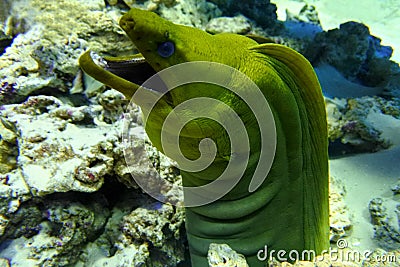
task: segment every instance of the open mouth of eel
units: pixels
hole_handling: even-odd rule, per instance
[[[140,53],[127,57],[103,57],[92,51],[86,51],[79,59],[79,65],[85,73],[104,84],[121,92],[129,99],[133,96],[140,87],[144,88],[148,91],[159,95],[165,93],[168,99],[169,96],[167,87],[163,81],[157,74],[157,73]]]

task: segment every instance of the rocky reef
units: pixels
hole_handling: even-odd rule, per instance
[[[384,139],[378,126],[374,125],[373,113],[382,113],[394,118],[398,119],[399,101],[399,82],[400,69],[399,64],[389,59],[393,51],[391,47],[381,45],[381,40],[377,37],[371,35],[367,26],[356,22],[346,22],[337,29],[316,33],[312,40],[305,38],[306,44],[301,50],[313,65],[321,84],[326,101],[331,152],[335,155],[347,153],[373,152],[390,147],[392,141]],[[311,18],[311,22],[315,23]]]
[[[276,5],[272,3],[268,0],[253,0],[242,2],[235,1],[231,0],[226,1],[216,0],[209,0],[217,5],[222,10],[224,15],[229,16],[233,16],[241,14],[256,22],[256,24],[264,28],[268,32],[272,35],[274,35],[279,32],[282,28],[281,22],[277,21],[276,9],[277,11]]]
[[[386,114],[388,118],[393,117],[389,110],[397,110],[397,100],[392,101],[388,101],[380,97],[369,97],[342,99],[326,99],[326,103],[328,115],[328,123],[329,137],[331,142],[330,149],[331,155],[341,155],[349,153],[370,152],[374,152],[391,147],[391,140],[382,137],[382,132],[376,124],[374,114]]]
[[[23,266],[28,262],[43,266],[58,266],[83,260],[79,257],[92,257],[92,249],[96,249],[97,253],[102,250],[93,244],[86,248],[87,244],[105,242],[99,234],[109,227],[114,231],[120,227],[122,221],[130,240],[120,238],[120,232],[114,233],[119,236],[108,245],[108,251],[116,250],[114,257],[103,259],[102,263],[115,261],[132,253],[132,249],[141,253],[141,262],[152,262],[151,257],[163,267],[166,260],[177,262],[183,260],[183,246],[177,240],[185,235],[180,235],[183,213],[182,209],[176,219],[177,225],[168,237],[162,235],[161,228],[172,227],[170,218],[177,211],[169,206],[156,203],[152,204],[141,194],[136,195],[137,201],[126,201],[132,206],[118,207],[110,206],[110,195],[99,193],[109,186],[104,184],[122,182],[131,187],[137,187],[127,169],[123,154],[118,122],[112,123],[104,122],[113,120],[111,103],[115,103],[114,108],[122,103],[118,99],[118,94],[113,98],[108,93],[107,106],[95,105],[73,107],[52,96],[32,96],[22,103],[3,106],[1,113],[1,177],[0,192],[1,234],[0,238],[7,247],[0,255],[9,259],[14,249],[25,251],[20,257],[13,258],[10,263],[14,266]],[[170,173],[164,170],[172,167],[153,155],[154,164],[158,163],[158,169],[163,177]],[[134,173],[147,173],[154,170],[150,166],[142,165],[130,170]],[[161,227],[160,230],[139,227],[141,223]],[[167,250],[163,242],[170,238],[173,242]],[[142,149],[145,156],[147,152],[140,142],[136,150]],[[160,260],[156,255],[167,253]],[[152,212],[156,212],[154,219],[150,218]],[[155,242],[151,247],[147,247],[149,243]],[[145,247],[137,243],[147,243]],[[80,254],[75,253],[77,249],[81,250]],[[117,240],[123,244],[119,247]],[[27,242],[32,245],[25,247]],[[120,188],[126,187],[120,183]],[[118,220],[112,219],[118,215]],[[146,231],[148,236],[143,236]]]
[[[89,264],[136,266],[147,264],[154,266],[173,266],[184,260],[185,236],[183,221],[183,211],[156,203],[138,190],[130,172],[145,173],[154,171],[153,166],[143,164],[128,170],[124,158],[120,131],[122,127],[121,120],[127,101],[118,93],[112,90],[104,90],[103,86],[89,79],[85,79],[79,69],[77,60],[81,53],[89,48],[112,55],[131,52],[134,48],[117,24],[121,9],[107,10],[104,1],[62,1],[45,3],[40,1],[14,1],[10,6],[5,31],[13,36],[13,42],[7,45],[0,62],[0,99],[1,105],[0,142],[0,225],[1,257],[8,266],[64,266],[68,264]],[[153,161],[162,177],[171,175],[178,180],[179,174],[170,163],[144,146],[144,140],[135,149]],[[139,110],[137,110],[138,126],[144,132],[140,125]],[[177,224],[170,223],[173,217]]]
[[[395,196],[398,195],[398,189],[399,183],[397,183],[392,186],[393,196],[392,198],[385,198],[377,197],[372,199],[369,204],[369,211],[371,218],[372,223],[374,226],[374,237],[379,246],[386,250],[400,250],[400,233],[399,229],[400,215],[400,204]]]
[[[118,26],[116,20],[120,15],[105,11],[104,1],[60,1],[54,2],[32,1],[13,1],[10,11],[10,15],[6,25],[7,31],[14,36],[13,41],[1,57],[0,68],[0,83],[1,87],[0,98],[0,103],[13,103],[23,100],[26,96],[34,94],[57,94],[67,93],[79,84],[79,80],[77,60],[80,54],[90,47],[100,52],[106,52],[111,54],[127,52],[133,49],[131,43]]]
[[[345,78],[353,82],[357,82],[367,86],[373,87],[389,83],[387,82],[395,73],[384,73],[392,70],[391,65],[396,64],[389,60],[393,51],[391,47],[381,45],[381,39],[371,35],[367,26],[356,22],[347,22],[340,25],[339,28],[323,32],[317,34],[314,40],[310,45],[305,53],[312,63],[324,62],[330,64],[341,72]]]

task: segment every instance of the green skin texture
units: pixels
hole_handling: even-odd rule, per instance
[[[275,158],[271,169],[263,184],[253,193],[248,193],[248,186],[257,163],[260,149],[260,134],[255,118],[244,102],[226,89],[207,84],[191,84],[178,87],[161,100],[150,113],[145,129],[154,146],[162,152],[160,135],[162,122],[176,105],[194,97],[205,96],[223,101],[235,110],[244,122],[250,138],[250,159],[245,172],[240,181],[233,190],[219,200],[203,206],[186,208],[186,228],[190,251],[192,266],[199,267],[208,266],[207,255],[209,243],[226,243],[239,253],[244,255],[250,267],[265,266],[266,262],[257,259],[257,252],[267,245],[269,250],[298,250],[314,250],[317,255],[329,247],[328,169],[327,136],[327,125],[324,101],[318,81],[312,67],[305,58],[293,50],[284,46],[270,43],[260,44],[249,38],[233,34],[223,34],[211,35],[198,29],[174,24],[161,18],[154,13],[132,8],[120,21],[120,25],[126,32],[142,55],[156,72],[176,64],[192,61],[211,61],[225,64],[237,69],[248,76],[261,90],[269,104],[275,119],[277,141]],[[195,159],[200,155],[197,147],[200,140],[206,137],[214,140],[218,149],[217,155],[213,163],[207,169],[197,173],[181,172],[184,186],[195,186],[202,185],[217,178],[229,160],[230,151],[229,138],[218,123],[206,119],[196,119],[187,124],[180,133],[180,145],[182,153],[188,158]],[[131,98],[139,86],[100,69],[85,55],[81,57],[80,64],[85,72],[104,83],[122,92],[127,98]],[[166,59],[157,54],[158,44],[171,40],[175,45],[175,53]]]

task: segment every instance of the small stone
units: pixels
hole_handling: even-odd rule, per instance
[[[400,194],[400,178],[397,183],[391,187],[392,192],[395,194],[395,195]]]
[[[208,258],[209,266],[212,267],[231,267],[233,266],[238,267],[248,267],[248,265],[245,258],[242,254],[239,254],[233,250],[226,244],[219,244],[211,243],[209,247],[207,258]]]

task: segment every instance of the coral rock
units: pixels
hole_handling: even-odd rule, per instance
[[[234,16],[240,13],[250,19],[254,20],[257,24],[261,26],[271,34],[275,34],[282,29],[282,25],[277,21],[277,17],[276,10],[277,10],[276,5],[272,3],[268,0],[260,0],[240,1],[230,0],[226,1],[222,0],[209,0],[217,5],[223,11],[223,15],[230,16]]]
[[[245,258],[242,254],[239,254],[233,250],[226,244],[219,244],[211,243],[209,247],[208,255],[207,256],[209,264],[210,267],[233,267],[231,266],[240,267],[248,267],[248,265]]]
[[[28,98],[24,103],[3,106],[0,131],[4,139],[1,142],[2,155],[1,160],[0,186],[1,198],[0,213],[15,212],[21,203],[35,196],[42,196],[58,192],[78,191],[83,192],[95,192],[102,186],[105,176],[114,173],[114,161],[123,158],[122,150],[118,148],[119,142],[118,130],[112,124],[94,128],[94,118],[96,114],[91,107],[84,106],[78,107],[73,107],[64,104],[55,97],[36,96]]]
[[[246,17],[245,17],[241,15],[237,15],[239,16],[231,17],[221,17],[215,18],[210,20],[206,27],[206,31],[216,34],[217,33],[222,33],[224,32],[240,34],[244,34],[248,33],[251,29],[251,25]]]
[[[16,103],[29,94],[45,88],[51,88],[55,91],[68,91],[73,85],[73,80],[78,70],[78,57],[89,48],[101,52],[115,53],[120,52],[125,52],[133,48],[131,43],[118,27],[118,22],[112,19],[111,15],[103,11],[104,1],[97,0],[87,1],[72,0],[46,2],[38,0],[32,1],[11,1],[11,20],[16,24],[24,22],[25,29],[14,29],[16,36],[11,45],[1,57],[0,64],[0,84],[14,84],[15,92],[10,100]],[[0,91],[0,103],[7,103],[6,99],[2,99]]]
[[[347,207],[344,202],[345,189],[341,182],[331,176],[330,183],[329,203],[330,205],[330,241],[335,242],[341,238],[348,236],[349,232],[352,227],[352,224],[350,219],[350,215]]]

